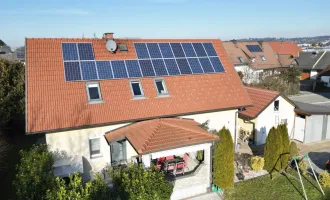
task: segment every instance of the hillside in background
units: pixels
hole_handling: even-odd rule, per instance
[[[272,41],[280,40],[285,41],[292,41],[298,43],[296,44],[301,44],[305,43],[309,44],[316,43],[323,43],[321,42],[329,43],[330,37],[330,35],[327,36],[323,36],[305,37],[285,38],[268,37],[262,38],[249,38],[237,39],[237,41],[243,41],[241,42],[252,41],[267,41],[265,42]]]

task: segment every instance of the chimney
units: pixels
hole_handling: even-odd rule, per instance
[[[103,38],[107,40],[113,40],[113,34],[115,33],[104,33]]]

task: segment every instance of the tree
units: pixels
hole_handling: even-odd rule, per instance
[[[278,137],[277,131],[273,126],[270,130],[266,139],[266,141],[264,149],[264,154],[265,164],[264,169],[271,173],[275,170],[281,170],[281,163],[280,159],[281,149],[281,137]]]
[[[127,167],[123,166],[115,168],[110,169],[109,172],[110,178],[111,176],[113,180],[118,193],[121,199],[140,200],[157,200],[170,199],[171,194],[173,190],[173,185],[168,181],[164,179],[164,174],[158,170],[153,166],[145,170],[141,165],[134,165],[132,164]]]
[[[4,42],[2,42],[4,41],[0,39],[0,46],[6,46],[6,43]]]
[[[6,161],[5,159],[7,155],[8,149],[9,151],[9,146],[4,136],[0,135],[0,171],[4,170],[6,167]]]
[[[45,199],[45,195],[47,191],[52,188],[54,181],[53,170],[52,172],[53,162],[52,155],[48,151],[46,145],[35,145],[29,150],[20,152],[21,158],[20,163],[17,167],[17,172],[16,177],[13,183],[16,189],[16,192],[18,199],[26,200],[41,199]]]
[[[277,128],[278,135],[280,138],[281,146],[280,144],[281,150],[281,154],[280,152],[281,158],[281,169],[283,170],[287,167],[289,158],[290,150],[290,141],[288,131],[286,124],[279,124]]]
[[[215,147],[213,159],[213,180],[214,184],[223,189],[227,189],[228,188],[233,187],[234,183],[234,145],[232,137],[230,131],[224,127],[220,130],[219,135],[220,141],[216,142]]]
[[[294,157],[298,156],[299,154],[298,150],[297,145],[293,140],[290,145],[290,154],[289,158],[290,160]]]
[[[314,41],[311,45],[312,47],[316,47],[316,43]]]
[[[24,64],[17,62],[11,62],[0,58],[0,86],[1,84],[0,91],[0,122],[7,122],[12,118],[14,114],[21,113],[19,114],[24,114],[25,106],[24,97],[25,99],[24,80]]]

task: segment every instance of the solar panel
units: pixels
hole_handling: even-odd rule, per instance
[[[216,72],[224,72],[224,69],[222,64],[219,58],[217,57],[211,57],[209,58],[213,66],[213,67]]]
[[[174,56],[171,48],[169,43],[159,43],[159,47],[163,56],[163,58],[173,58]]]
[[[115,61],[111,61],[111,64],[113,71],[114,78],[126,78],[128,77],[125,65],[125,62],[122,60],[119,60]]]
[[[99,79],[112,79],[113,77],[112,71],[110,63],[110,61],[96,61],[96,65],[99,77]]]
[[[147,43],[147,45],[149,52],[151,58],[162,58],[162,56],[159,48],[157,43]]]
[[[181,43],[185,53],[186,57],[195,57],[197,56],[191,43]]]
[[[182,58],[184,59],[176,59],[177,62],[180,70],[181,74],[192,74],[192,72],[189,66],[188,62],[186,58]]]
[[[127,70],[129,77],[133,78],[138,77],[142,77],[141,70],[139,65],[138,60],[127,60],[125,61]]]
[[[79,62],[64,62],[65,76],[66,81],[76,81],[81,80],[81,72],[79,64]]]
[[[90,43],[78,43],[78,48],[79,56],[80,60],[94,60],[94,56],[92,44]]]
[[[263,51],[259,45],[246,45],[246,46],[250,52],[262,52]]]
[[[164,59],[165,64],[168,72],[170,76],[171,75],[180,75],[180,72],[177,65],[176,61],[173,59]]]
[[[181,57],[185,57],[185,56],[184,52],[180,43],[170,43],[171,46],[174,54],[176,58]]]
[[[155,76],[155,73],[152,65],[151,60],[139,60],[139,62],[143,76],[146,77],[151,76]]]
[[[62,43],[62,49],[63,57],[64,61],[73,60],[79,60],[78,55],[77,47],[76,43]]]
[[[212,43],[203,43],[204,48],[206,51],[208,56],[218,56],[216,52]]]
[[[84,80],[97,80],[98,78],[96,70],[95,61],[82,61],[81,63],[80,61],[82,73],[83,79]]]
[[[163,59],[155,59],[151,61],[153,62],[152,63],[154,67],[156,75],[159,76],[163,76],[168,75]]]
[[[215,72],[214,71],[214,70],[209,59],[210,58],[199,58],[199,60],[205,73]]]
[[[140,59],[144,59],[148,58],[148,59],[150,58],[149,55],[146,44],[144,43],[134,43],[134,45],[136,52],[138,58]]]
[[[200,63],[198,62],[200,61],[196,58],[188,58],[188,61],[191,69],[194,74],[203,73],[203,70]]]
[[[193,46],[198,57],[206,57],[207,55],[202,44],[203,43],[192,43]]]

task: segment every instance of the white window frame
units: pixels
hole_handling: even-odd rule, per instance
[[[120,43],[119,42],[118,47],[121,53],[122,52],[128,52],[128,48],[127,44],[123,43]],[[126,49],[122,49],[120,48],[122,44],[123,45],[127,48]]]
[[[97,82],[86,82],[86,90],[88,98],[89,103],[98,103],[103,102],[102,97],[102,96],[100,88],[100,84]],[[99,99],[91,99],[90,96],[89,90],[90,86],[94,85],[92,86],[94,86],[95,84],[98,90],[99,95]]]
[[[96,158],[98,158],[103,156],[102,149],[102,143],[101,138],[103,137],[98,136],[96,137],[90,137],[88,138],[89,154],[91,159]],[[91,149],[91,145],[90,141],[94,139],[99,139],[100,145],[100,153],[98,154],[93,154],[92,156],[91,151],[92,153]]]
[[[275,100],[273,104],[274,107],[274,111],[277,112],[279,111],[280,107],[280,101],[279,100]],[[278,102],[278,106],[276,109],[275,105],[275,102]]]
[[[129,84],[133,98],[134,99],[143,99],[145,98],[144,93],[144,92],[141,81],[139,80],[129,80]],[[132,85],[133,83],[137,83],[139,84],[140,92],[141,90],[141,95],[135,95],[134,92]]]
[[[169,95],[165,81],[163,78],[154,78],[153,80],[156,91],[158,97],[168,97]],[[158,82],[161,81],[164,89],[165,91],[165,93],[159,93],[158,88],[156,82]]]
[[[266,56],[260,55],[261,60],[264,62],[265,62],[268,60],[264,57]]]

